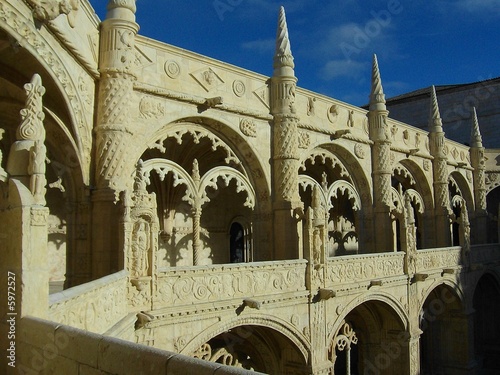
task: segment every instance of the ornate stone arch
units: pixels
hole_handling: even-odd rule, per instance
[[[255,150],[243,137],[233,130],[231,126],[214,119],[205,117],[188,117],[174,120],[146,136],[143,147],[139,148],[133,160],[138,160],[148,150],[157,150],[161,152],[165,152],[164,141],[169,138],[174,139],[177,143],[182,142],[182,137],[186,134],[191,134],[195,142],[205,138],[209,139],[212,145],[212,150],[219,149],[226,153],[226,162],[234,167],[235,169],[246,177],[253,189],[256,198],[255,202],[257,210],[263,210],[270,209],[270,198],[271,194],[270,189],[271,184],[269,174],[262,161]]]
[[[467,203],[468,210],[473,211],[475,206],[473,195],[470,185],[462,174],[454,170],[449,176],[449,183],[456,186],[458,191],[459,191],[461,196],[464,198]],[[449,197],[452,198],[454,197]]]
[[[372,199],[371,178],[364,169],[356,156],[343,145],[336,143],[329,143],[325,144],[319,144],[313,149],[302,159],[301,164],[303,166],[305,161],[311,158],[311,155],[330,157],[342,168],[342,174],[348,176],[352,185],[358,193],[362,207],[369,207],[372,203]]]
[[[372,351],[371,344],[378,343],[385,345],[397,342],[403,352],[408,341],[401,337],[407,337],[409,319],[407,313],[398,301],[392,296],[387,293],[381,292],[372,293],[368,292],[352,300],[340,313],[333,323],[328,324],[327,341],[329,349],[329,359],[335,367],[335,371],[341,371],[343,362],[337,363],[339,359],[346,359],[345,367],[347,371],[353,368],[357,368],[364,373],[368,370],[367,363],[376,363],[376,351]],[[338,347],[339,335],[351,336],[351,342],[355,335],[355,346],[350,348],[357,351],[351,364],[350,353],[345,353],[345,358],[342,354],[342,348]],[[391,368],[398,369],[398,374],[406,365],[405,356],[392,358]],[[348,323],[348,331],[342,330],[346,323]]]
[[[472,306],[472,298],[479,282],[484,276],[488,275],[496,281],[497,285],[495,286],[499,288],[499,294],[500,292],[500,274],[494,269],[487,269],[474,276],[476,276],[471,281],[470,290],[473,292],[466,295],[469,299],[467,302],[467,306]]]
[[[424,290],[422,291],[421,298],[418,304],[418,311],[422,311],[424,305],[427,299],[432,292],[437,288],[442,285],[444,285],[453,290],[461,305],[464,307],[466,306],[466,299],[464,291],[461,287],[460,283],[456,282],[451,279],[447,278],[445,279],[441,279],[434,282]]]
[[[427,178],[424,172],[420,166],[413,160],[409,159],[404,159],[399,162],[410,174],[415,182],[415,189],[421,197],[426,209],[431,211],[433,208],[433,201],[432,184]]]
[[[247,177],[240,172],[232,168],[226,167],[214,167],[202,176],[200,183],[200,198],[204,203],[209,201],[206,190],[208,188],[218,189],[217,180],[222,179],[227,187],[231,180],[236,180],[236,192],[238,193],[243,191],[247,193],[247,198],[244,205],[252,209],[255,207],[256,201],[255,192]]]
[[[409,318],[405,309],[400,302],[393,295],[383,292],[372,293],[368,292],[360,296],[359,296],[346,305],[335,320],[327,325],[329,328],[327,336],[327,342],[331,342],[334,338],[335,333],[339,330],[342,324],[345,320],[348,314],[364,303],[372,301],[381,302],[388,306],[395,314],[399,319],[404,329],[407,329],[409,322]]]
[[[269,329],[278,334],[283,336],[292,343],[294,347],[301,355],[304,363],[308,362],[310,355],[310,343],[302,333],[289,323],[270,315],[261,315],[254,314],[241,318],[235,318],[226,322],[217,323],[192,339],[180,351],[181,354],[190,355],[203,345],[215,337],[223,333],[236,328],[241,327],[247,330],[242,334],[243,338],[252,332],[252,327]]]
[[[342,180],[338,180],[333,183],[330,187],[327,193],[327,202],[331,202],[331,197],[337,197],[338,193],[347,193],[348,198],[352,205],[353,210],[357,211],[361,209],[361,199],[358,193],[352,184],[346,181]]]
[[[27,18],[23,15],[31,12],[23,13],[13,7],[8,3],[3,3],[0,9],[0,28],[4,29],[9,35],[20,43],[30,56],[34,58],[45,72],[38,72],[47,86],[49,82],[58,89],[58,93],[62,99],[71,124],[72,141],[76,144],[79,158],[83,167],[82,171],[85,183],[89,184],[90,172],[90,164],[92,141],[92,126],[88,126],[92,123],[93,104],[92,95],[88,95],[86,101],[82,96],[77,79],[93,82],[86,74],[82,68],[81,75],[70,73],[67,67],[67,63],[62,60],[50,43],[37,28],[32,18]]]

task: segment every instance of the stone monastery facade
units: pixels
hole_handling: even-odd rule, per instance
[[[107,16],[101,23],[87,0],[4,0],[0,2],[0,241],[1,289],[7,291],[1,305],[2,370],[17,374],[244,374],[250,371],[272,374],[492,374],[500,365],[500,251],[498,243],[499,150],[484,149],[475,111],[470,114],[470,147],[446,139],[434,90],[430,90],[428,130],[422,130],[389,118],[377,58],[373,59],[370,102],[368,111],[298,87],[284,10],[279,12],[273,77],[263,76],[138,35],[135,0],[109,0]]]

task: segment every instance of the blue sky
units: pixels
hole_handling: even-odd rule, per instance
[[[374,0],[370,1],[350,0],[279,0],[137,0],[137,21],[141,27],[140,34],[266,75],[272,75],[272,63],[279,6],[285,6],[292,50],[296,66],[295,70],[299,86],[357,105],[367,104],[370,87],[371,58],[373,53],[377,53],[385,94],[390,97],[432,85],[466,83],[500,76],[500,0]],[[90,0],[99,17],[104,20],[107,0]]]

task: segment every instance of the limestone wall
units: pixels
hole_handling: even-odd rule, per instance
[[[24,317],[20,323],[17,344],[17,357],[16,366],[11,373],[64,375],[71,374],[90,375],[94,374],[107,375],[117,375],[142,374],[147,368],[147,373],[153,375],[168,375],[201,374],[205,375],[242,374],[257,373],[212,363],[141,345],[84,331],[71,327],[31,317]]]

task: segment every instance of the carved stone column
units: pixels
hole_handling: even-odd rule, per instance
[[[93,250],[93,277],[100,277],[120,269],[124,266],[120,261],[121,252],[118,246],[118,224],[115,219],[120,211],[116,203],[120,192],[130,187],[129,176],[133,175],[134,165],[127,162],[125,155],[133,144],[130,123],[131,116],[130,105],[134,82],[136,78],[134,74],[134,51],[135,37],[139,28],[135,20],[136,0],[110,0],[107,7],[107,16],[101,25],[99,68],[101,75],[99,84],[96,134],[96,153],[95,184],[98,188],[92,193],[93,211],[92,246]]]
[[[431,91],[431,99],[429,129],[429,138],[430,154],[434,157],[433,164],[434,193],[435,207],[436,234],[437,233],[435,246],[440,247],[451,246],[450,212],[450,205],[448,183],[448,178],[447,157],[445,151],[445,134],[442,127],[442,121],[440,116],[436,93],[433,85]]]
[[[372,76],[372,83],[368,116],[369,130],[370,139],[373,141],[372,152],[373,185],[374,189],[374,222],[377,228],[374,228],[375,234],[376,252],[384,252],[393,250],[393,234],[391,228],[390,208],[391,206],[391,177],[392,173],[390,156],[391,152],[391,144],[387,122],[387,118],[389,113],[386,108],[385,96],[383,92],[382,84],[376,56],[374,55],[373,59]]]
[[[158,240],[159,232],[159,221],[157,213],[156,197],[155,193],[148,193],[146,189],[146,177],[143,168],[142,159],[137,163],[134,191],[129,198],[125,192],[123,199],[124,203],[123,221],[124,239],[122,243],[125,269],[129,271],[129,300],[135,309],[149,310],[153,308],[152,302],[156,279],[157,269]]]
[[[475,204],[475,212],[474,225],[475,243],[481,244],[488,243],[487,235],[488,221],[486,197],[485,168],[485,163],[484,148],[482,144],[482,138],[477,117],[476,109],[474,107],[472,115],[472,126],[470,148],[471,165],[474,169],[473,174],[474,198]]]
[[[202,245],[200,237],[200,224],[202,211],[201,207],[196,207],[192,209],[193,223],[193,265],[200,265],[201,257]]]
[[[273,126],[272,130],[273,142],[273,189],[274,219],[274,241],[275,259],[293,259],[299,257],[298,250],[299,237],[294,210],[301,206],[298,188],[298,171],[299,167],[298,140],[298,124],[299,120],[295,112],[295,92],[297,80],[294,73],[294,64],[290,46],[284,8],[281,7],[278,24],[276,47],[276,52],[274,58],[274,72],[271,82],[271,112],[273,116]]]
[[[3,283],[5,292],[5,300],[4,307],[0,308],[2,315],[15,320],[27,315],[46,318],[48,314],[49,275],[48,270],[48,252],[47,247],[49,210],[45,205],[45,188],[46,182],[45,173],[46,151],[44,144],[45,134],[43,123],[44,116],[42,98],[45,92],[40,76],[36,73],[24,87],[26,92],[26,105],[21,111],[21,121],[16,133],[17,139],[11,147],[7,163],[8,181],[8,193],[5,197],[6,205],[0,209],[1,222],[8,223],[8,228],[2,234],[2,250],[0,254],[0,263],[2,272],[0,279]]]

